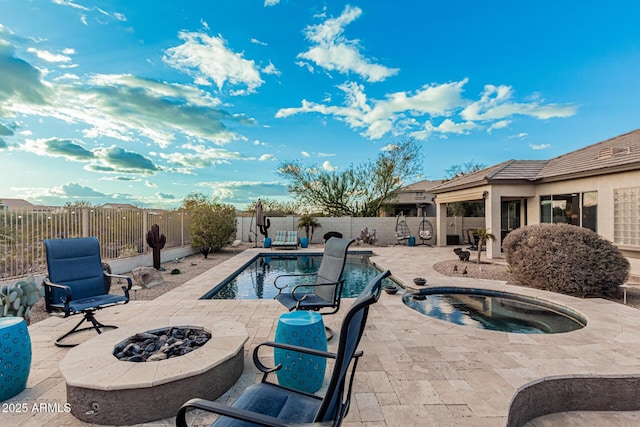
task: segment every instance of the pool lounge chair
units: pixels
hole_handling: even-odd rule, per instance
[[[274,239],[271,244],[272,250],[274,247],[281,248],[292,248],[290,247],[297,248],[298,246],[298,238],[297,231],[291,231],[277,230]]]
[[[229,427],[255,425],[272,426],[312,425],[338,427],[349,412],[351,394],[358,361],[363,354],[358,348],[366,323],[370,306],[378,301],[380,295],[382,280],[389,275],[389,270],[374,277],[353,304],[345,316],[341,327],[337,352],[333,353],[275,342],[266,342],[259,345],[254,349],[253,356],[254,364],[263,374],[262,382],[249,386],[230,406],[217,402],[197,398],[189,400],[180,409],[176,417],[176,426],[187,427],[187,409],[196,408],[221,415],[212,426],[217,427]],[[282,368],[282,364],[272,368],[264,365],[260,360],[259,351],[263,347],[279,348],[335,359],[334,367],[324,396],[314,395],[285,387],[267,381],[268,374]]]

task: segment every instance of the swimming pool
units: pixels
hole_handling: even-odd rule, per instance
[[[511,293],[482,289],[450,287],[437,287],[420,290],[420,292],[408,293],[403,296],[403,302],[409,307],[423,314],[460,325],[467,325],[482,329],[525,334],[548,334],[568,332],[582,328],[586,325],[587,321],[585,317],[567,307],[544,300]]]
[[[273,284],[275,277],[282,274],[290,274],[313,273],[317,271],[323,258],[321,253],[313,254],[259,254],[233,274],[205,294],[201,299],[267,299],[275,297],[278,291]],[[370,253],[351,253],[347,256],[347,260],[342,277],[345,281],[341,296],[345,298],[357,297],[371,279],[381,272],[369,260]],[[277,284],[287,283],[291,284],[312,283],[314,278],[308,277],[279,280]],[[388,277],[383,285],[394,284]]]

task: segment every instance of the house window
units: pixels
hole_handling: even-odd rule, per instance
[[[597,232],[597,192],[590,192],[541,196],[541,223],[565,223],[588,228]]]
[[[640,246],[640,187],[634,187],[632,188],[624,188],[614,189],[614,243],[623,245]]]

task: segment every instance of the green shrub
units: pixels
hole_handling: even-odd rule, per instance
[[[210,251],[217,252],[224,246],[232,243],[236,235],[237,230],[236,221],[236,213],[235,208],[231,205],[218,203],[213,200],[208,200],[205,196],[195,193],[186,198],[184,202],[185,209],[191,211],[191,227],[190,231],[193,246],[201,248],[201,252],[207,256]]]
[[[629,262],[614,245],[591,230],[567,224],[540,224],[523,227],[509,233],[503,242],[503,249],[512,274],[514,284],[536,288],[581,297],[617,297],[620,292],[619,286],[627,279],[630,268]]]

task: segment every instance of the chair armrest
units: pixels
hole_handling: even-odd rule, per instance
[[[132,280],[129,276],[113,274],[103,271],[103,274],[107,277],[121,279],[125,279],[127,282],[127,286],[121,286],[122,291],[123,290],[124,294],[128,301],[130,299],[129,290],[131,290],[132,286]]]
[[[264,383],[269,373],[278,371],[282,367],[281,363],[271,368],[266,366],[260,361],[259,350],[263,347],[269,347],[292,351],[295,351],[311,355],[334,359],[336,358],[336,354],[330,352],[287,344],[285,343],[280,343],[272,341],[267,341],[255,346],[253,353],[253,360],[255,367],[263,373],[262,383],[263,381]]]
[[[279,293],[289,285],[285,284],[284,286],[279,286],[278,287],[277,282],[280,278],[287,277],[296,277],[313,276],[317,274],[318,273],[300,273],[298,274],[286,274],[278,275],[274,280],[274,285],[279,291]]]
[[[65,285],[58,284],[51,282],[46,276],[43,282],[44,287],[45,285],[45,290],[48,295],[45,299],[46,309],[47,307],[47,312],[51,312],[50,305],[52,303],[56,303],[52,300],[53,297],[51,288],[58,288],[64,290],[65,294],[64,299],[60,301],[64,304],[65,317],[70,316],[70,310],[69,303],[72,299],[72,292],[70,287]]]
[[[331,282],[316,284],[317,283],[307,284],[303,284],[297,285],[291,290],[291,294],[292,298],[298,302],[302,301],[306,298],[306,294],[304,294],[298,299],[295,294],[296,290],[299,288],[309,287],[328,286],[336,285],[336,293],[333,295],[335,300],[335,294],[340,294],[342,290],[343,285],[346,279],[342,279],[337,282]]]
[[[196,398],[188,401],[180,408],[176,416],[176,427],[188,427],[186,420],[186,411],[190,408],[194,408],[249,422],[255,424],[268,427],[291,427],[296,426],[303,427],[328,427],[333,424],[325,422],[319,423],[292,424],[271,416],[261,414],[207,400]]]
[[[124,279],[127,281],[128,287],[127,285],[127,290],[130,290],[132,286],[132,281],[131,277],[123,275],[120,275],[108,273],[104,272],[104,273],[106,276],[120,279]]]

